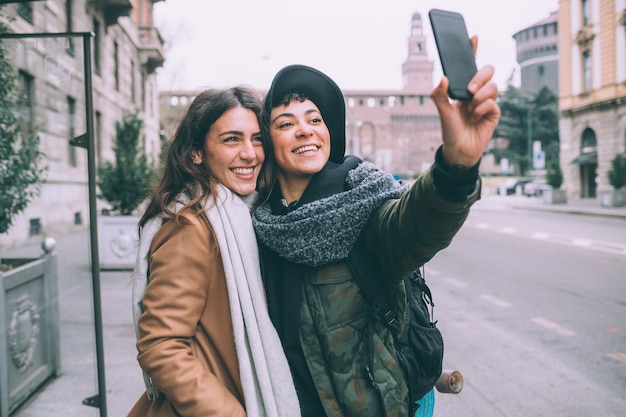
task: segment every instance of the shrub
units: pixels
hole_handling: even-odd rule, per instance
[[[617,190],[626,185],[626,162],[622,156],[618,154],[613,159],[611,162],[611,168],[607,173],[608,178],[610,185],[614,187]]]
[[[116,136],[113,148],[115,158],[115,162],[107,161],[97,171],[97,182],[100,192],[98,196],[110,204],[112,213],[124,215],[131,215],[138,206],[144,201],[148,194],[157,169],[148,159],[143,149],[140,145],[141,133],[143,122],[138,116],[136,112],[126,115],[121,122],[116,122]]]
[[[549,185],[555,189],[559,189],[563,182],[563,176],[558,159],[553,159],[550,163],[548,167],[546,176],[546,180]]]

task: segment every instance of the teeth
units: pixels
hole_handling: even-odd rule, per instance
[[[317,150],[317,146],[313,145],[307,145],[309,146],[304,146],[295,150],[294,149],[294,153],[299,154],[309,151],[312,151]]]
[[[245,175],[253,173],[254,169],[255,168],[232,168],[234,169],[230,170],[236,174]]]

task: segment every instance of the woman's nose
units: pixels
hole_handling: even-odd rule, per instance
[[[296,131],[296,135],[297,137],[304,136],[310,136],[312,132],[312,130],[309,126],[305,124],[300,124],[302,125],[299,125]]]
[[[255,158],[256,154],[252,141],[244,141],[242,145],[242,147],[240,151],[240,157],[243,159],[251,160]]]

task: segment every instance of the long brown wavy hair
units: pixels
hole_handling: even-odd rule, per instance
[[[215,194],[216,181],[205,164],[194,165],[192,161],[192,151],[200,151],[204,156],[204,146],[207,134],[211,126],[227,111],[238,106],[253,111],[261,126],[261,111],[262,105],[259,93],[247,86],[237,86],[225,89],[211,89],[203,91],[196,96],[181,119],[174,135],[165,159],[162,173],[153,190],[147,207],[139,223],[139,231],[152,218],[162,213],[171,218],[178,218],[178,214],[189,207],[198,214],[203,213],[200,202]],[[265,160],[258,179],[258,184],[263,184],[264,190],[269,179],[268,163],[271,159],[272,152],[270,140],[264,139],[263,145]],[[182,193],[190,200],[176,214],[172,210],[172,205]]]

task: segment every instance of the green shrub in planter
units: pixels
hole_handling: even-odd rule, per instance
[[[611,169],[607,173],[608,179],[610,184],[613,188],[617,190],[623,187],[626,183],[626,162],[618,153],[611,162]]]
[[[559,189],[563,183],[563,176],[561,168],[558,160],[552,160],[549,164],[546,175],[546,181],[549,185],[555,189]]]
[[[126,115],[121,122],[116,122],[116,136],[114,146],[115,162],[107,161],[97,170],[97,182],[100,192],[99,197],[109,203],[111,207],[111,214],[131,215],[136,208],[143,202],[149,193],[151,185],[157,171],[153,163],[149,160],[140,144],[143,122],[135,112]]]

